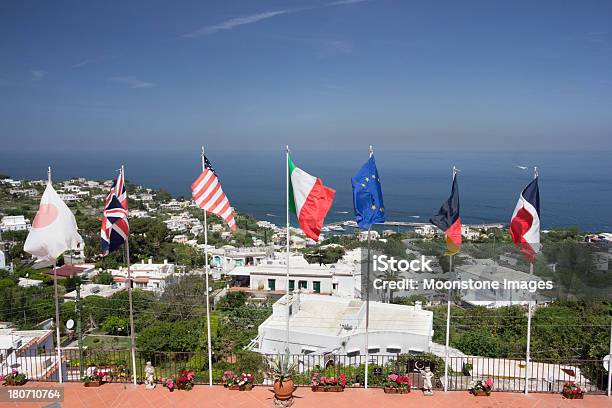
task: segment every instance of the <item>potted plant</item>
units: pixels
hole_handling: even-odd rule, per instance
[[[402,394],[409,393],[412,383],[411,378],[407,375],[389,374],[385,380],[384,385],[384,392],[391,394]]]
[[[27,381],[27,377],[24,373],[20,373],[14,368],[13,368],[10,374],[7,375],[0,379],[0,381],[4,379],[4,385],[11,386],[20,386],[26,383]]]
[[[585,391],[581,386],[576,385],[574,381],[566,381],[564,384],[562,394],[566,399],[583,399]]]
[[[85,387],[98,387],[102,385],[106,379],[109,374],[101,371],[95,368],[92,373],[92,374],[84,376],[82,379]]]
[[[175,382],[176,388],[180,390],[186,390],[188,391],[192,389],[194,385],[193,381],[195,376],[194,372],[183,369],[179,373],[174,382]]]
[[[321,376],[319,372],[315,372],[312,378],[310,383],[312,391],[317,392],[343,392],[346,385],[347,380],[345,375],[341,374],[338,376],[329,377]]]
[[[269,368],[268,375],[274,379],[273,389],[274,389],[275,398],[279,400],[287,400],[291,398],[295,388],[292,378],[295,372],[296,364],[290,361],[290,355],[288,349],[284,355],[279,354],[274,358],[268,359]]]
[[[239,386],[239,390],[242,391],[249,391],[253,389],[255,379],[254,375],[250,373],[242,373],[240,377]]]
[[[224,387],[225,387],[231,390],[239,390],[239,386],[238,381],[239,383],[238,375],[233,373],[231,370],[228,370],[223,373],[222,379]]]
[[[490,396],[493,384],[493,381],[490,377],[485,380],[479,380],[470,382],[469,392],[476,396]]]
[[[170,392],[173,392],[175,388],[175,383],[173,378],[162,378],[161,380],[163,387],[167,388]]]

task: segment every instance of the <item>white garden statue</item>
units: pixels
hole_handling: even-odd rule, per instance
[[[154,389],[156,385],[154,380],[155,370],[150,361],[147,361],[146,364],[145,371],[144,369],[145,375],[145,388],[148,389]]]
[[[421,370],[421,374],[423,378],[423,389],[424,395],[429,396],[433,395],[432,388],[433,388],[432,381],[434,374],[431,370],[429,366],[428,366],[423,370]]]

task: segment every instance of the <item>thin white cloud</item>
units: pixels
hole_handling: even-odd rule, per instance
[[[38,81],[43,79],[48,74],[46,71],[42,70],[31,70],[30,72],[32,76],[32,79]]]
[[[331,6],[346,5],[360,3],[365,2],[370,0],[339,0],[327,4],[327,6]]]
[[[117,83],[125,85],[132,89],[153,87],[156,86],[154,83],[142,81],[133,77],[111,77],[107,80]]]
[[[92,64],[100,62],[107,60],[116,58],[116,56],[108,55],[103,55],[101,56],[94,57],[90,58],[87,58],[71,66],[71,68],[75,68],[74,69],[83,67]]]
[[[217,24],[203,27],[192,32],[184,35],[184,37],[191,38],[199,37],[199,36],[211,34],[221,31],[228,30],[244,25],[255,23],[267,19],[292,12],[291,10],[277,10],[275,11],[270,11],[258,13],[250,15],[233,18]]]

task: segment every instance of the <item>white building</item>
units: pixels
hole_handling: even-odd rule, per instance
[[[0,269],[5,269],[6,267],[6,258],[4,253],[1,249],[0,252]]]
[[[80,297],[83,298],[94,295],[99,296],[106,298],[110,297],[116,293],[125,289],[125,286],[120,286],[116,284],[111,285],[93,284],[82,284],[80,287]],[[72,301],[76,300],[76,290],[64,294],[63,299],[65,301]]]
[[[271,257],[273,254],[273,248],[249,247],[236,248],[227,244],[221,248],[214,248],[210,249],[210,254],[212,255],[211,266],[219,269],[224,273],[228,272],[238,266],[257,266],[265,259]]]
[[[10,374],[13,369],[17,370],[21,373],[25,373],[29,380],[48,381],[58,381],[58,364],[57,356],[54,350],[52,330],[16,330],[12,328],[5,329],[0,329],[0,374],[5,375]],[[66,380],[66,374],[65,363],[63,363],[63,376]]]
[[[355,265],[347,263],[338,263],[330,265],[309,264],[302,255],[293,254],[289,261],[289,291],[299,290],[305,293],[313,293],[331,295],[348,298],[360,297],[360,270]],[[229,274],[237,286],[248,286],[251,290],[256,291],[285,292],[287,288],[287,269],[286,258],[281,254],[277,254],[276,258],[267,258],[255,266],[236,266]]]
[[[459,265],[454,268],[456,273],[457,279],[464,281],[471,279],[475,281],[488,281],[500,283],[500,289],[467,290],[461,291],[462,299],[465,302],[477,306],[484,306],[490,308],[494,308],[513,305],[527,305],[529,300],[529,292],[524,289],[506,289],[502,285],[504,281],[529,282],[529,281],[542,282],[541,278],[537,276],[503,266],[490,259],[473,259],[470,264]],[[533,295],[533,300],[539,303],[545,299],[541,296],[537,295]]]
[[[376,230],[372,230],[370,231],[363,231],[359,232],[358,239],[359,237],[359,241],[367,241],[369,236],[371,240],[375,240],[379,238],[379,234]]]
[[[0,222],[0,231],[4,232],[9,231],[18,231],[29,230],[31,226],[28,220],[22,215],[17,216],[4,216]]]
[[[416,227],[415,226],[414,232],[418,234],[419,235],[429,237],[433,236],[440,231],[436,226],[429,224],[423,224]]]
[[[293,354],[320,354],[329,353],[352,356],[365,355],[365,332],[366,304],[362,300],[295,293],[289,297],[289,307],[287,307],[287,297],[284,296],[273,305],[273,314],[259,326],[256,351],[266,354],[284,353],[286,334],[286,317],[289,310],[289,351]],[[422,310],[420,304],[410,306],[370,302],[369,329],[369,353],[379,355],[386,355],[411,352],[428,352],[433,334],[433,312]]]
[[[175,265],[167,262],[166,260],[161,264],[154,264],[150,258],[147,264],[143,259],[142,263],[133,264],[130,269],[131,275],[134,282],[133,287],[139,289],[154,292],[160,294],[165,290],[166,278],[173,276],[175,272]],[[118,270],[110,270],[114,281],[121,288],[125,288],[127,279],[127,268],[121,268]]]
[[[32,279],[28,278],[20,277],[18,282],[18,286],[21,287],[35,287],[42,286],[44,282],[41,280]]]
[[[58,194],[59,198],[65,202],[75,202],[80,200],[80,197],[72,193],[65,193],[61,194]]]

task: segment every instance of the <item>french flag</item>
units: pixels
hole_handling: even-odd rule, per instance
[[[525,188],[521,193],[510,223],[510,233],[513,241],[531,264],[534,260],[540,248],[540,202],[538,182],[538,176],[536,176]]]

